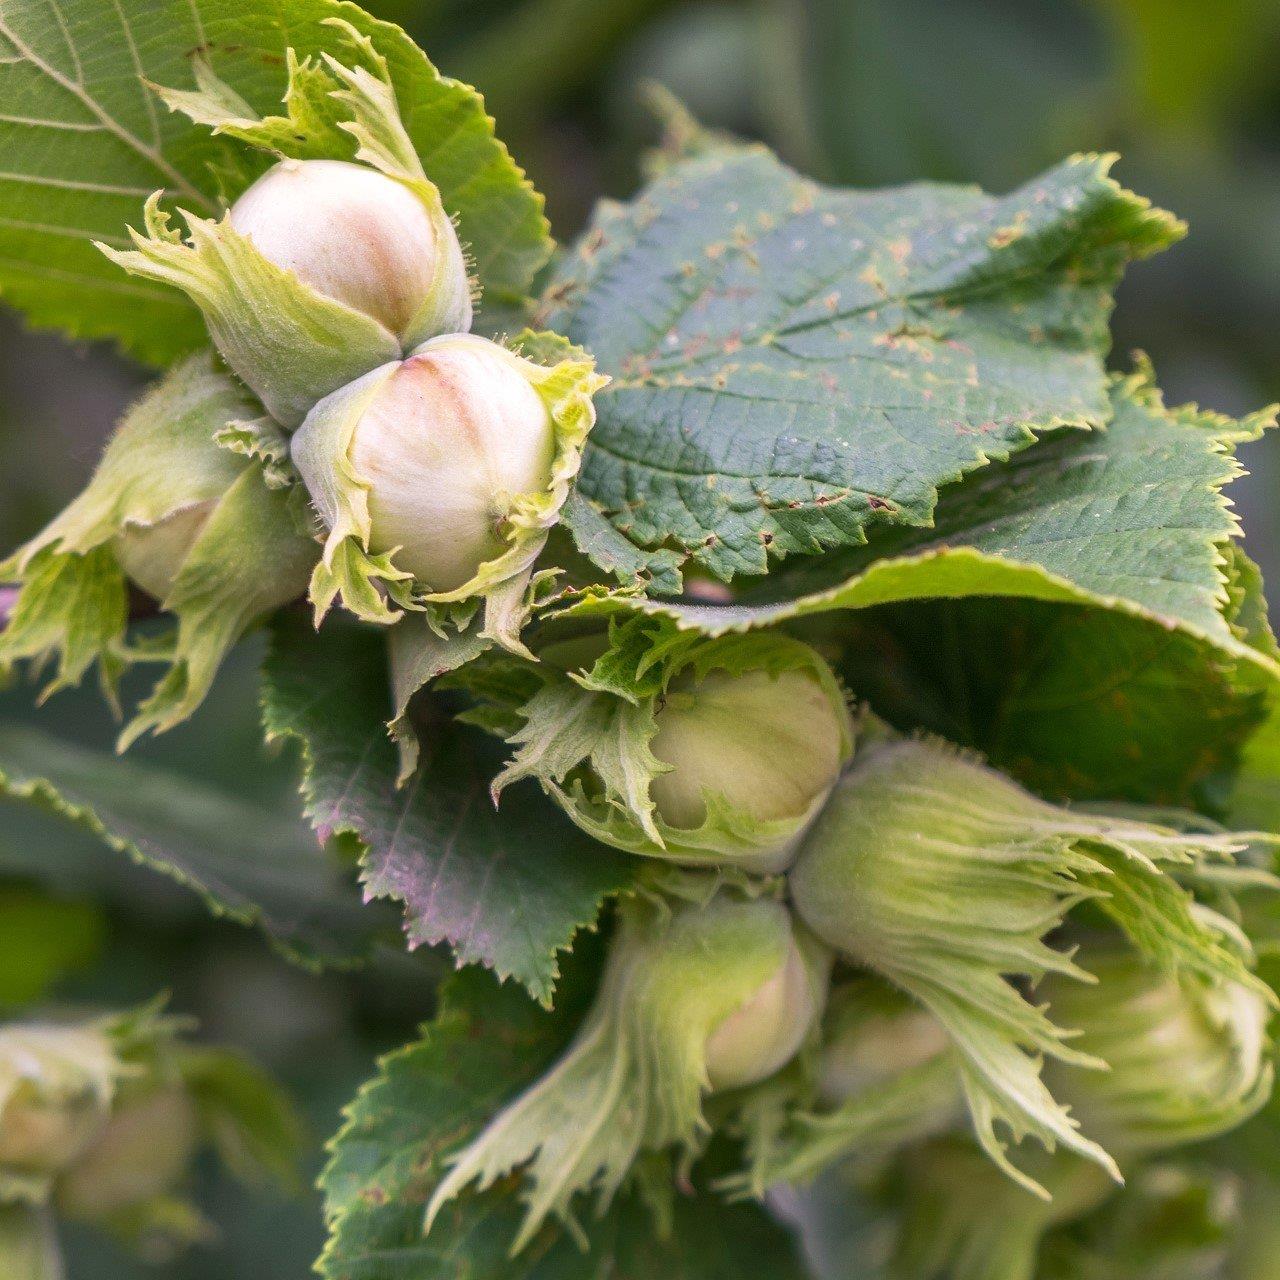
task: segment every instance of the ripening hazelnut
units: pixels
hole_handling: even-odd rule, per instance
[[[470,323],[469,289],[465,283],[465,265],[452,224],[434,213],[408,185],[366,166],[339,160],[282,160],[245,191],[230,209],[230,224],[268,260],[293,273],[315,291],[376,319],[407,348],[439,331],[423,323],[423,310],[438,285],[442,264],[453,277],[460,272],[464,280],[451,285],[466,300],[465,313],[449,317],[451,325],[464,330]]]

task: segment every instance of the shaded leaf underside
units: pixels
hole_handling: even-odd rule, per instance
[[[884,718],[903,729],[926,728],[958,744],[975,748],[1037,793],[1062,801],[1117,800],[1195,808],[1214,799],[1204,788],[1231,772],[1264,707],[1259,691],[1240,681],[1240,666],[1192,637],[1113,612],[1033,600],[968,598],[883,606],[849,616],[814,619],[820,639],[836,627],[842,656],[839,671],[849,688]]]
[[[677,165],[627,206],[606,205],[548,293],[542,321],[588,349],[614,381],[598,398],[599,422],[587,450],[579,491],[639,550],[673,549],[724,576],[765,571],[769,556],[859,544],[873,524],[927,525],[941,486],[1030,444],[1039,430],[1104,422],[1108,414],[1104,369],[1112,291],[1127,260],[1158,250],[1179,234],[1178,224],[1106,178],[1106,158],[1076,157],[1005,197],[989,198],[975,189],[922,184],[883,191],[838,191],[802,179],[761,149],[739,148]],[[569,512],[584,549],[600,541],[595,519]]]
[[[386,727],[391,701],[383,633],[346,625],[330,626],[317,635],[305,621],[290,617],[278,620],[265,672],[264,711],[267,734],[299,739],[306,759],[304,793],[308,818],[323,832],[351,832],[365,845],[361,874],[369,897],[391,897],[405,904],[405,933],[411,946],[449,942],[460,963],[478,962],[521,983],[539,1000],[549,1002],[557,973],[556,953],[569,945],[579,928],[593,926],[604,898],[631,886],[637,873],[635,861],[593,842],[575,828],[531,786],[505,797],[499,810],[490,801],[487,788],[500,766],[500,752],[481,735],[442,716],[420,726],[421,756],[417,771],[401,789],[396,786],[398,759]]]

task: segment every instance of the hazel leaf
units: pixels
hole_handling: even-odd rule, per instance
[[[1131,375],[1110,381],[1111,420],[1103,432],[1058,432],[1002,463],[992,464],[945,491],[928,529],[884,530],[865,546],[796,563],[727,604],[669,603],[623,593],[585,592],[556,606],[569,614],[622,614],[643,612],[670,617],[683,627],[714,635],[751,629],[827,612],[915,601],[981,596],[1016,597],[1105,608],[1185,634],[1222,653],[1253,665],[1268,681],[1280,673],[1273,647],[1242,628],[1232,607],[1233,577],[1226,549],[1240,529],[1223,489],[1242,472],[1232,452],[1235,441],[1254,437],[1275,420],[1272,409],[1235,421],[1188,406],[1167,408],[1145,363]]]
[[[587,348],[614,382],[599,398],[599,422],[584,460],[580,492],[640,552],[670,549],[724,578],[765,572],[775,557],[863,543],[871,526],[929,526],[941,486],[1026,448],[1044,431],[1101,426],[1109,416],[1104,368],[1113,291],[1127,262],[1163,248],[1181,235],[1180,224],[1107,178],[1110,157],[1076,156],[1003,198],[971,188],[921,184],[866,193],[828,189],[801,178],[759,147],[720,151],[670,168],[626,207],[608,206],[549,288],[540,321]],[[587,553],[601,541],[589,518],[578,537]]]
[[[153,191],[164,191],[167,207],[181,206],[206,219],[228,206],[272,161],[168,109],[152,87],[215,98],[222,113],[248,108],[247,120],[279,115],[287,81],[286,49],[315,63],[328,51],[343,56],[351,37],[331,24],[338,18],[369,41],[386,64],[411,142],[459,228],[493,309],[500,313],[524,296],[551,248],[541,201],[494,132],[480,96],[468,86],[440,74],[402,29],[335,0],[293,0],[285,6],[247,7],[236,0],[123,0],[105,15],[96,0],[14,0],[0,16],[0,100],[21,105],[0,120],[0,146],[6,157],[0,188],[0,290],[32,323],[88,338],[110,338],[149,363],[166,364],[204,344],[203,325],[195,307],[177,291],[126,276],[93,249],[93,241],[129,249],[124,230]],[[349,159],[355,142],[344,135],[339,159]]]

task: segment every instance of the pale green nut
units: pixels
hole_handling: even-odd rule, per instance
[[[80,1221],[106,1222],[129,1209],[146,1205],[172,1192],[181,1182],[196,1154],[201,1136],[198,1112],[184,1085],[173,1084],[147,1087],[135,1096],[123,1096],[105,1127],[58,1181],[55,1200],[59,1212]]]
[[[477,598],[500,602],[501,619],[487,615],[492,632],[510,642],[524,588],[579,466],[581,446],[595,418],[590,396],[605,380],[594,374],[590,362],[574,358],[546,367],[477,335],[450,333],[419,345],[406,360],[386,363],[318,403],[291,440],[291,455],[328,532],[323,561],[311,585],[318,613],[340,595],[345,606],[370,621],[393,622],[397,615],[388,602],[413,609]]]
[[[540,492],[549,485],[555,454],[554,426],[547,407],[506,351],[481,337],[461,336],[435,339],[393,370],[365,407],[356,424],[350,447],[351,466],[368,482],[371,552],[388,554],[430,592],[452,592],[475,576],[481,565],[503,553],[502,529],[517,495]]]
[[[110,1035],[101,1028],[39,1023],[19,1023],[0,1028],[0,1200],[42,1201],[57,1178],[95,1141],[107,1123],[116,1086],[123,1069]]]
[[[1116,944],[1082,948],[1076,959],[1097,981],[1089,986],[1050,978],[1038,992],[1061,1022],[1079,1033],[1074,1045],[1109,1064],[1106,1072],[1089,1072],[1054,1063],[1045,1074],[1056,1094],[1069,1104],[1084,1126],[1123,1159],[1152,1154],[1218,1135],[1236,1127],[1266,1103],[1274,1080],[1267,1026],[1272,1009],[1261,988],[1238,982],[1210,981],[1196,975],[1172,975],[1147,964],[1132,950]]]
[[[153,597],[176,626],[168,670],[121,739],[123,746],[148,729],[160,732],[184,720],[204,698],[227,651],[248,628],[280,606],[301,596],[320,553],[304,504],[268,482],[266,461],[219,446],[217,436],[256,425],[259,408],[210,351],[200,353],[171,368],[123,417],[84,492],[0,568],[0,577],[11,576],[22,584],[10,624],[0,635],[0,667],[21,659],[39,665],[56,657],[58,670],[51,689],[76,684],[95,660],[113,697],[119,676],[130,659],[126,578]]]
[[[577,825],[602,842],[639,855],[689,866],[732,866],[755,875],[775,875],[790,866],[807,829],[813,824],[854,751],[855,725],[843,689],[824,658],[810,646],[779,632],[760,632],[708,640],[692,632],[659,641],[613,634],[589,671],[552,671],[554,657],[582,660],[563,646],[543,652],[543,688],[512,712],[525,723],[507,739],[517,749],[494,785],[495,794],[520,777],[534,776]],[[638,663],[642,666],[616,683],[609,671]]]
[[[797,1054],[819,1012],[826,992],[815,981],[812,955],[806,955],[793,933],[781,964],[740,1007],[725,1016],[708,1035],[705,1048],[707,1078],[712,1091],[741,1088],[758,1083],[776,1073]]]
[[[963,1123],[963,1101],[959,1066],[950,1036],[938,1020],[887,984],[863,973],[832,989],[815,1047],[805,1058],[802,1069],[763,1092],[744,1127],[747,1137],[743,1170],[728,1180],[728,1188],[761,1197],[772,1187],[787,1183],[799,1187],[832,1167],[852,1164],[863,1169],[881,1164],[896,1151]]]
[[[474,1181],[482,1188],[520,1167],[527,1213],[511,1251],[519,1252],[550,1213],[568,1220],[576,1191],[594,1190],[606,1204],[628,1178],[637,1159],[646,1151],[674,1151],[689,1159],[696,1155],[708,1131],[701,1104],[706,1093],[745,1090],[775,1074],[794,1057],[820,1017],[828,986],[831,957],[777,900],[742,898],[723,890],[711,900],[669,904],[640,900],[624,904],[595,1003],[569,1048],[549,1072],[497,1115],[483,1131],[455,1156],[428,1209],[427,1230],[443,1205]]]
[[[764,670],[678,675],[656,711],[657,731],[649,747],[667,770],[653,779],[651,794],[661,819],[672,828],[690,830],[702,826],[708,818],[708,796],[722,797],[727,806],[763,824],[814,813],[832,789],[848,756],[848,709],[813,670],[801,668],[775,673]],[[777,857],[785,859],[790,848],[779,849]]]
[[[466,331],[471,325],[471,304],[464,259],[452,223],[427,206],[409,185],[367,166],[340,160],[282,160],[254,183],[230,208],[230,227],[250,240],[264,258],[292,274],[318,293],[375,319],[408,350],[443,329]],[[442,310],[429,305],[433,291],[439,287],[442,264],[456,293],[451,306]]]
[[[0,1168],[26,1173],[53,1173],[68,1165],[92,1139],[104,1118],[99,1102],[89,1091],[74,1090],[50,1097],[35,1084],[23,1081],[8,1099],[0,1124]]]
[[[159,603],[167,598],[184,563],[217,505],[217,499],[209,498],[179,509],[150,525],[126,524],[116,537],[114,545],[120,564],[128,578]],[[228,466],[227,488],[235,476],[235,468]]]
[[[875,1004],[866,999],[834,999],[817,1065],[816,1080],[820,1098],[828,1107],[845,1103],[898,1076],[929,1064],[952,1050],[952,1042],[943,1025],[932,1014],[902,997],[888,997]]]
[[[899,1173],[904,1210],[891,1271],[897,1280],[998,1277],[1002,1280],[1035,1280],[1043,1238],[1053,1228],[1070,1223],[1093,1211],[1118,1190],[1099,1167],[1068,1152],[1035,1150],[1025,1157],[1027,1166],[1048,1195],[1040,1198],[1001,1174],[975,1145],[956,1136],[932,1140],[904,1153]]]
[[[398,359],[431,335],[467,331],[472,321],[472,289],[462,248],[435,186],[412,169],[395,176],[366,165],[327,160],[283,160],[257,181],[219,221],[184,213],[186,235],[176,229],[154,196],[145,209],[145,234],[132,230],[134,249],[99,248],[131,273],[182,289],[201,310],[213,344],[227,364],[283,428],[294,429],[319,400],[388,361]]]
[[[867,739],[806,838],[787,882],[797,914],[830,947],[888,980],[933,1014],[951,1039],[975,1131],[986,1152],[1009,1176],[1042,1197],[1047,1191],[1009,1157],[1009,1141],[1033,1137],[1045,1148],[1064,1147],[1094,1162],[1118,1181],[1121,1174],[1104,1135],[1091,1130],[1084,1106],[1069,1107],[1057,1095],[1058,1081],[1081,1079],[1080,1089],[1104,1087],[1109,1059],[1089,1036],[1074,1036],[1072,1008],[1108,986],[1088,987],[1087,966],[1069,949],[1052,946],[1053,933],[1086,898],[1161,965],[1223,978],[1251,1010],[1258,1000],[1241,985],[1250,977],[1242,961],[1167,868],[1231,857],[1244,843],[1231,834],[1177,830],[1142,818],[1074,810],[1046,803],[977,758],[936,740],[898,738],[883,731]],[[1029,996],[1014,980],[1037,984],[1047,977],[1070,1001]]]

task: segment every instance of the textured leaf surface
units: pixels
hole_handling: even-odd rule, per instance
[[[95,834],[108,845],[199,893],[214,912],[246,925],[257,925],[286,953],[305,962],[349,962],[363,957],[387,919],[362,907],[356,890],[301,823],[199,786],[188,777],[82,748],[16,724],[0,724],[0,797],[28,801]]]
[[[671,547],[724,575],[764,572],[769,556],[858,544],[871,524],[927,525],[941,485],[1029,445],[1036,430],[1103,422],[1108,412],[1103,368],[1112,291],[1127,260],[1158,250],[1178,235],[1179,225],[1107,179],[1105,158],[1076,157],[1002,199],[968,188],[921,185],[868,193],[825,189],[797,176],[761,149],[735,149],[678,165],[625,207],[606,206],[549,292],[544,322],[589,349],[614,382],[598,399],[599,416],[580,483],[581,493],[639,548]],[[584,549],[600,541],[592,521],[578,518]]]
[[[550,248],[541,202],[494,134],[478,95],[464,85],[442,78],[404,32],[335,0],[296,0],[260,6],[220,0],[4,0],[0,19],[0,294],[37,324],[58,326],[77,336],[115,338],[134,354],[160,364],[200,345],[203,328],[194,307],[177,292],[131,279],[100,255],[90,241],[128,248],[124,225],[138,223],[144,198],[162,188],[174,203],[209,216],[251,176],[234,144],[168,111],[143,81],[175,89],[193,88],[197,55],[259,113],[278,113],[285,82],[284,50],[292,46],[303,57],[336,47],[337,35],[322,22],[338,15],[369,35],[388,61],[407,128],[450,213],[455,214],[495,305],[523,293]]]
[[[939,504],[934,529],[888,531],[866,546],[808,561],[770,578],[765,590],[726,606],[612,600],[579,606],[586,610],[642,609],[671,615],[683,624],[713,633],[757,626],[832,610],[915,600],[983,595],[1022,597],[1107,607],[1187,633],[1275,674],[1279,669],[1270,650],[1226,618],[1230,597],[1225,548],[1239,527],[1220,489],[1240,472],[1231,452],[1232,441],[1255,434],[1269,419],[1267,414],[1239,423],[1190,409],[1166,410],[1144,372],[1112,384],[1113,419],[1104,431],[1060,433],[948,490]]]
[[[304,787],[308,816],[321,832],[352,832],[366,846],[361,873],[369,897],[394,897],[405,905],[405,931],[411,947],[448,941],[460,963],[478,962],[519,981],[538,999],[549,1002],[557,972],[556,952],[569,945],[577,929],[594,924],[603,899],[632,884],[637,863],[581,835],[531,784],[506,796],[500,810],[492,807],[487,788],[501,766],[501,752],[483,736],[443,715],[420,727],[421,759],[417,770],[401,789],[396,784],[399,760],[385,725],[392,711],[384,634],[347,625],[328,628],[318,636],[305,621],[290,617],[277,623],[265,678],[265,723],[269,735],[299,738],[308,763]]]
[[[800,1280],[803,1275],[786,1234],[753,1205],[726,1206],[708,1195],[679,1199],[671,1237],[659,1239],[651,1216],[635,1195],[626,1197],[602,1219],[583,1221],[591,1243],[584,1251],[552,1225],[546,1227],[515,1260],[506,1254],[524,1211],[509,1180],[485,1194],[466,1196],[443,1211],[429,1236],[422,1237],[423,1207],[441,1173],[443,1158],[469,1138],[503,1103],[548,1065],[580,1010],[571,1007],[554,1017],[539,1012],[517,990],[497,988],[489,977],[470,970],[451,982],[442,1012],[419,1041],[388,1057],[348,1110],[346,1124],[332,1144],[332,1160],[322,1180],[332,1234],[319,1269],[327,1280],[604,1280],[738,1280],[745,1276]]]

